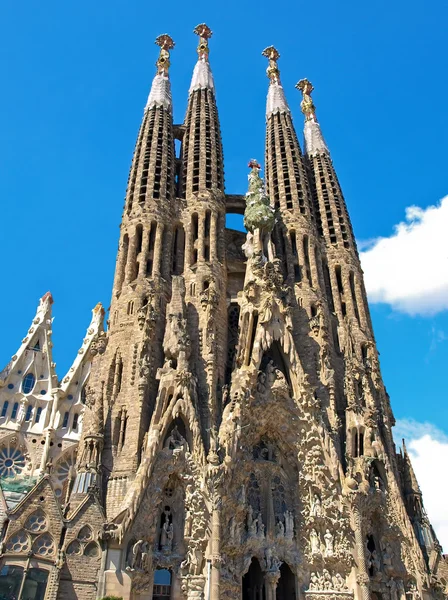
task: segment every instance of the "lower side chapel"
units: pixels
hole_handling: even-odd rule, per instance
[[[311,81],[303,79],[297,84],[304,121],[303,152],[280,78],[278,50],[271,46],[262,51],[268,62],[264,181],[257,160],[250,160],[248,191],[243,195],[225,193],[223,152],[209,44],[213,32],[202,23],[195,28],[198,44],[184,122],[174,123],[169,70],[174,41],[165,33],[155,40],[160,50],[129,173],[109,314],[98,303],[76,358],[65,377],[58,379],[52,357],[52,295],[45,293],[18,351],[0,374],[0,600],[92,600],[111,597],[127,600],[441,600],[447,597],[448,563],[425,512],[421,492],[404,443],[397,451],[392,434],[394,419],[382,379],[357,248],[341,187],[316,115]],[[228,214],[244,215],[245,232],[226,228]]]

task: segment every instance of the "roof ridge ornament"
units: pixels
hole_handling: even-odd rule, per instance
[[[200,60],[208,61],[209,50],[208,41],[212,36],[213,34],[212,30],[204,23],[200,23],[202,24],[197,25],[193,31],[200,39],[199,44],[197,48],[197,52]]]
[[[276,84],[281,85],[280,80],[280,73],[277,62],[280,57],[280,54],[277,49],[273,46],[269,46],[263,50],[262,55],[269,59],[269,64],[266,71],[267,76],[270,80],[271,84]]]
[[[170,55],[169,51],[175,47],[175,43],[171,37],[167,34],[162,34],[157,37],[154,43],[160,47],[160,51],[159,56],[156,62],[157,72],[158,75],[163,75],[167,76],[170,65]]]
[[[305,121],[313,120],[317,123],[317,120],[315,112],[316,108],[311,97],[311,93],[313,92],[314,88],[311,82],[306,78],[299,80],[295,87],[302,93],[303,98],[301,102],[301,110],[305,117]]]

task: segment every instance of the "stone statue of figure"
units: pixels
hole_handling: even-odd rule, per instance
[[[398,591],[398,587],[396,582],[392,577],[387,584],[388,588],[389,586],[391,600],[399,600]]]
[[[140,568],[144,571],[149,571],[150,567],[149,545],[150,544],[146,541],[142,544],[141,549],[141,561]]]
[[[280,520],[279,520],[276,525],[276,533],[277,537],[282,537],[283,539],[285,532],[285,530],[283,522]]]
[[[420,600],[421,597],[419,592],[415,583],[411,582],[406,593],[406,596],[410,598],[410,600]]]
[[[386,573],[391,573],[389,572],[393,569],[392,562],[393,553],[392,548],[389,542],[387,542],[383,548],[383,550],[382,557],[384,566]]]
[[[187,510],[185,518],[184,536],[188,538],[189,537],[191,536],[193,517],[191,510]]]
[[[171,551],[173,543],[173,535],[174,533],[173,528],[173,524],[166,520],[165,521],[162,528],[161,541],[161,546],[163,551]]]
[[[330,574],[328,570],[327,569],[323,569],[322,575],[323,574],[324,585],[324,589],[327,590],[331,590],[333,586],[332,583],[332,579]]]
[[[143,540],[139,540],[133,545],[132,550],[131,569],[131,570],[135,570],[135,569],[140,567],[141,562],[142,548],[144,542]]]
[[[325,548],[325,556],[329,557],[333,556],[334,552],[334,538],[329,529],[326,529],[326,532],[324,536]]]
[[[309,590],[318,590],[320,586],[319,585],[319,578],[315,572],[312,572],[310,578]]]
[[[333,586],[334,590],[340,591],[345,589],[345,582],[343,578],[340,573],[336,573],[332,578]]]
[[[320,554],[320,543],[319,536],[316,530],[316,529],[313,528],[310,533],[310,544],[311,554]]]
[[[260,511],[258,514],[257,522],[258,520],[258,529],[257,533],[259,538],[264,538],[265,532],[265,526],[262,519],[262,515]]]
[[[274,364],[272,360],[270,360],[266,367],[266,372],[267,382],[270,386],[271,385],[275,382],[276,378],[276,370]]]
[[[163,550],[168,549],[169,541],[168,531],[172,531],[172,515],[171,511],[169,507],[165,507],[164,514],[164,520],[163,524],[161,528],[160,541],[160,545]],[[172,541],[172,535],[171,538]]]
[[[249,524],[249,535],[252,537],[256,537],[257,535],[258,518],[252,518],[251,516],[251,520]]]
[[[186,449],[187,445],[185,438],[180,434],[176,424],[167,439],[165,444],[165,448],[170,449]]]
[[[322,507],[320,498],[317,494],[312,498],[311,509],[311,516],[317,517],[321,517],[322,515]]]
[[[373,566],[374,573],[378,573],[380,571],[381,567],[380,559],[376,550],[373,550],[371,553],[370,561],[372,568]]]
[[[294,517],[292,512],[287,510],[284,514],[285,522],[285,538],[289,540],[292,540],[294,536]]]

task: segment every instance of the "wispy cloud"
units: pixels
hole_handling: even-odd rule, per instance
[[[448,550],[448,512],[446,508],[446,499],[448,495],[448,479],[444,476],[448,462],[448,436],[433,424],[427,422],[421,423],[412,419],[398,420],[394,430],[394,436],[397,444],[401,444],[401,438],[405,438],[408,451],[423,495],[423,499],[426,510],[440,542],[444,548]]]
[[[370,302],[383,302],[391,305],[394,309],[413,315],[432,315],[448,308],[448,195],[436,206],[430,206],[425,209],[415,206],[407,207],[404,221],[395,226],[393,234],[389,237],[372,240],[362,244],[361,260],[365,275],[365,281]]]

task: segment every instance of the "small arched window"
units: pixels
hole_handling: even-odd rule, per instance
[[[79,413],[75,413],[73,417],[73,423],[72,427],[75,432],[78,428]]]
[[[65,412],[64,415],[63,419],[62,428],[66,428],[68,426],[69,412]]]
[[[28,373],[24,378],[22,382],[22,391],[24,394],[28,394],[33,390],[36,380],[36,379],[33,373]]]
[[[33,408],[32,405],[28,405],[26,412],[25,421],[29,421],[31,420],[32,412]]]
[[[15,403],[14,403],[12,411],[11,418],[14,419],[16,418],[19,406],[19,403],[17,402]]]
[[[6,416],[9,404],[9,402],[7,401],[5,401],[2,408],[1,417],[5,417]]]
[[[35,419],[35,423],[39,423],[42,412],[42,407],[38,407],[36,413]]]

